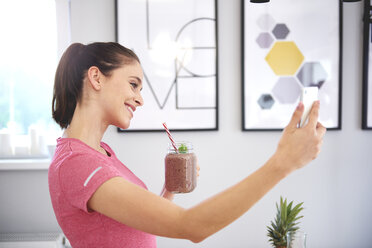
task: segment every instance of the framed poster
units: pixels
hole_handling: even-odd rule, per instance
[[[363,101],[362,112],[363,110],[362,117],[362,129],[368,130],[366,129],[372,130],[372,31],[371,16],[372,4],[372,0],[364,0],[364,39],[363,44],[364,42],[363,55]]]
[[[133,50],[140,59],[144,75],[142,94],[145,104],[135,112],[129,131],[164,131],[162,123],[166,122],[170,130],[177,131],[202,130],[218,130],[218,102],[217,95],[218,91],[217,64],[217,5],[216,0],[166,0],[162,1],[154,0],[116,0],[116,14],[117,42]]]
[[[341,129],[341,74],[342,30],[341,26],[342,20],[342,5],[340,0],[284,0],[258,4],[246,0],[242,0],[242,85],[242,98],[243,102],[242,125],[243,131],[266,130],[282,130],[288,123],[299,101],[302,87],[315,86],[319,87],[319,99],[321,103],[319,121],[328,129]]]

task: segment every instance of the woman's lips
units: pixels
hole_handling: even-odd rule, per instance
[[[130,113],[133,118],[133,114],[135,110],[135,107],[129,104],[125,104],[125,105]]]

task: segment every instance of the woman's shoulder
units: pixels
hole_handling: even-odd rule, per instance
[[[106,159],[106,156],[99,152],[95,150],[86,144],[79,140],[74,138],[59,138],[57,142],[56,150],[51,163],[51,167],[58,169],[65,166],[72,167],[78,166],[84,164],[84,165],[91,164],[89,165],[100,164],[104,164],[108,165],[110,164],[108,159]]]

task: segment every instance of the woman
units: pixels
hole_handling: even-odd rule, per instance
[[[148,191],[144,183],[119,161],[110,147],[101,140],[108,126],[113,125],[127,130],[135,110],[144,104],[141,94],[143,74],[138,58],[132,51],[116,43],[111,43],[73,44],[66,50],[61,59],[56,72],[53,99],[53,118],[64,130],[63,136],[57,140],[57,147],[49,171],[49,186],[53,207],[59,224],[73,247],[156,247],[155,235],[183,239],[199,242],[231,223],[243,214],[276,184],[294,170],[302,167],[317,156],[326,130],[318,121],[319,101],[313,105],[308,124],[302,128],[297,128],[303,109],[303,104],[299,104],[283,134],[275,153],[263,166],[240,182],[224,191],[189,209],[181,208],[170,201],[174,195],[164,189],[160,197]]]

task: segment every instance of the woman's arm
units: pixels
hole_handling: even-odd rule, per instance
[[[282,138],[274,155],[258,170],[240,182],[224,191],[189,209],[184,209],[163,198],[156,195],[130,182],[118,177],[110,179],[99,187],[88,202],[88,207],[120,222],[140,230],[160,236],[188,239],[194,242],[199,242],[231,223],[243,214],[249,209],[283,178],[294,170],[305,165],[317,156],[325,130],[323,126],[317,122],[319,103],[315,103],[312,110],[309,122],[304,128],[297,128],[303,109],[303,104],[296,110],[289,125],[285,128]]]
[[[99,187],[88,202],[88,207],[122,223],[142,231],[165,237],[189,239],[194,242],[199,242],[221,229],[239,217],[246,211],[284,176],[283,171],[276,171],[274,160],[266,164],[257,171],[239,183],[190,209],[184,209],[176,205],[170,201],[154,194],[118,176],[107,181]]]

